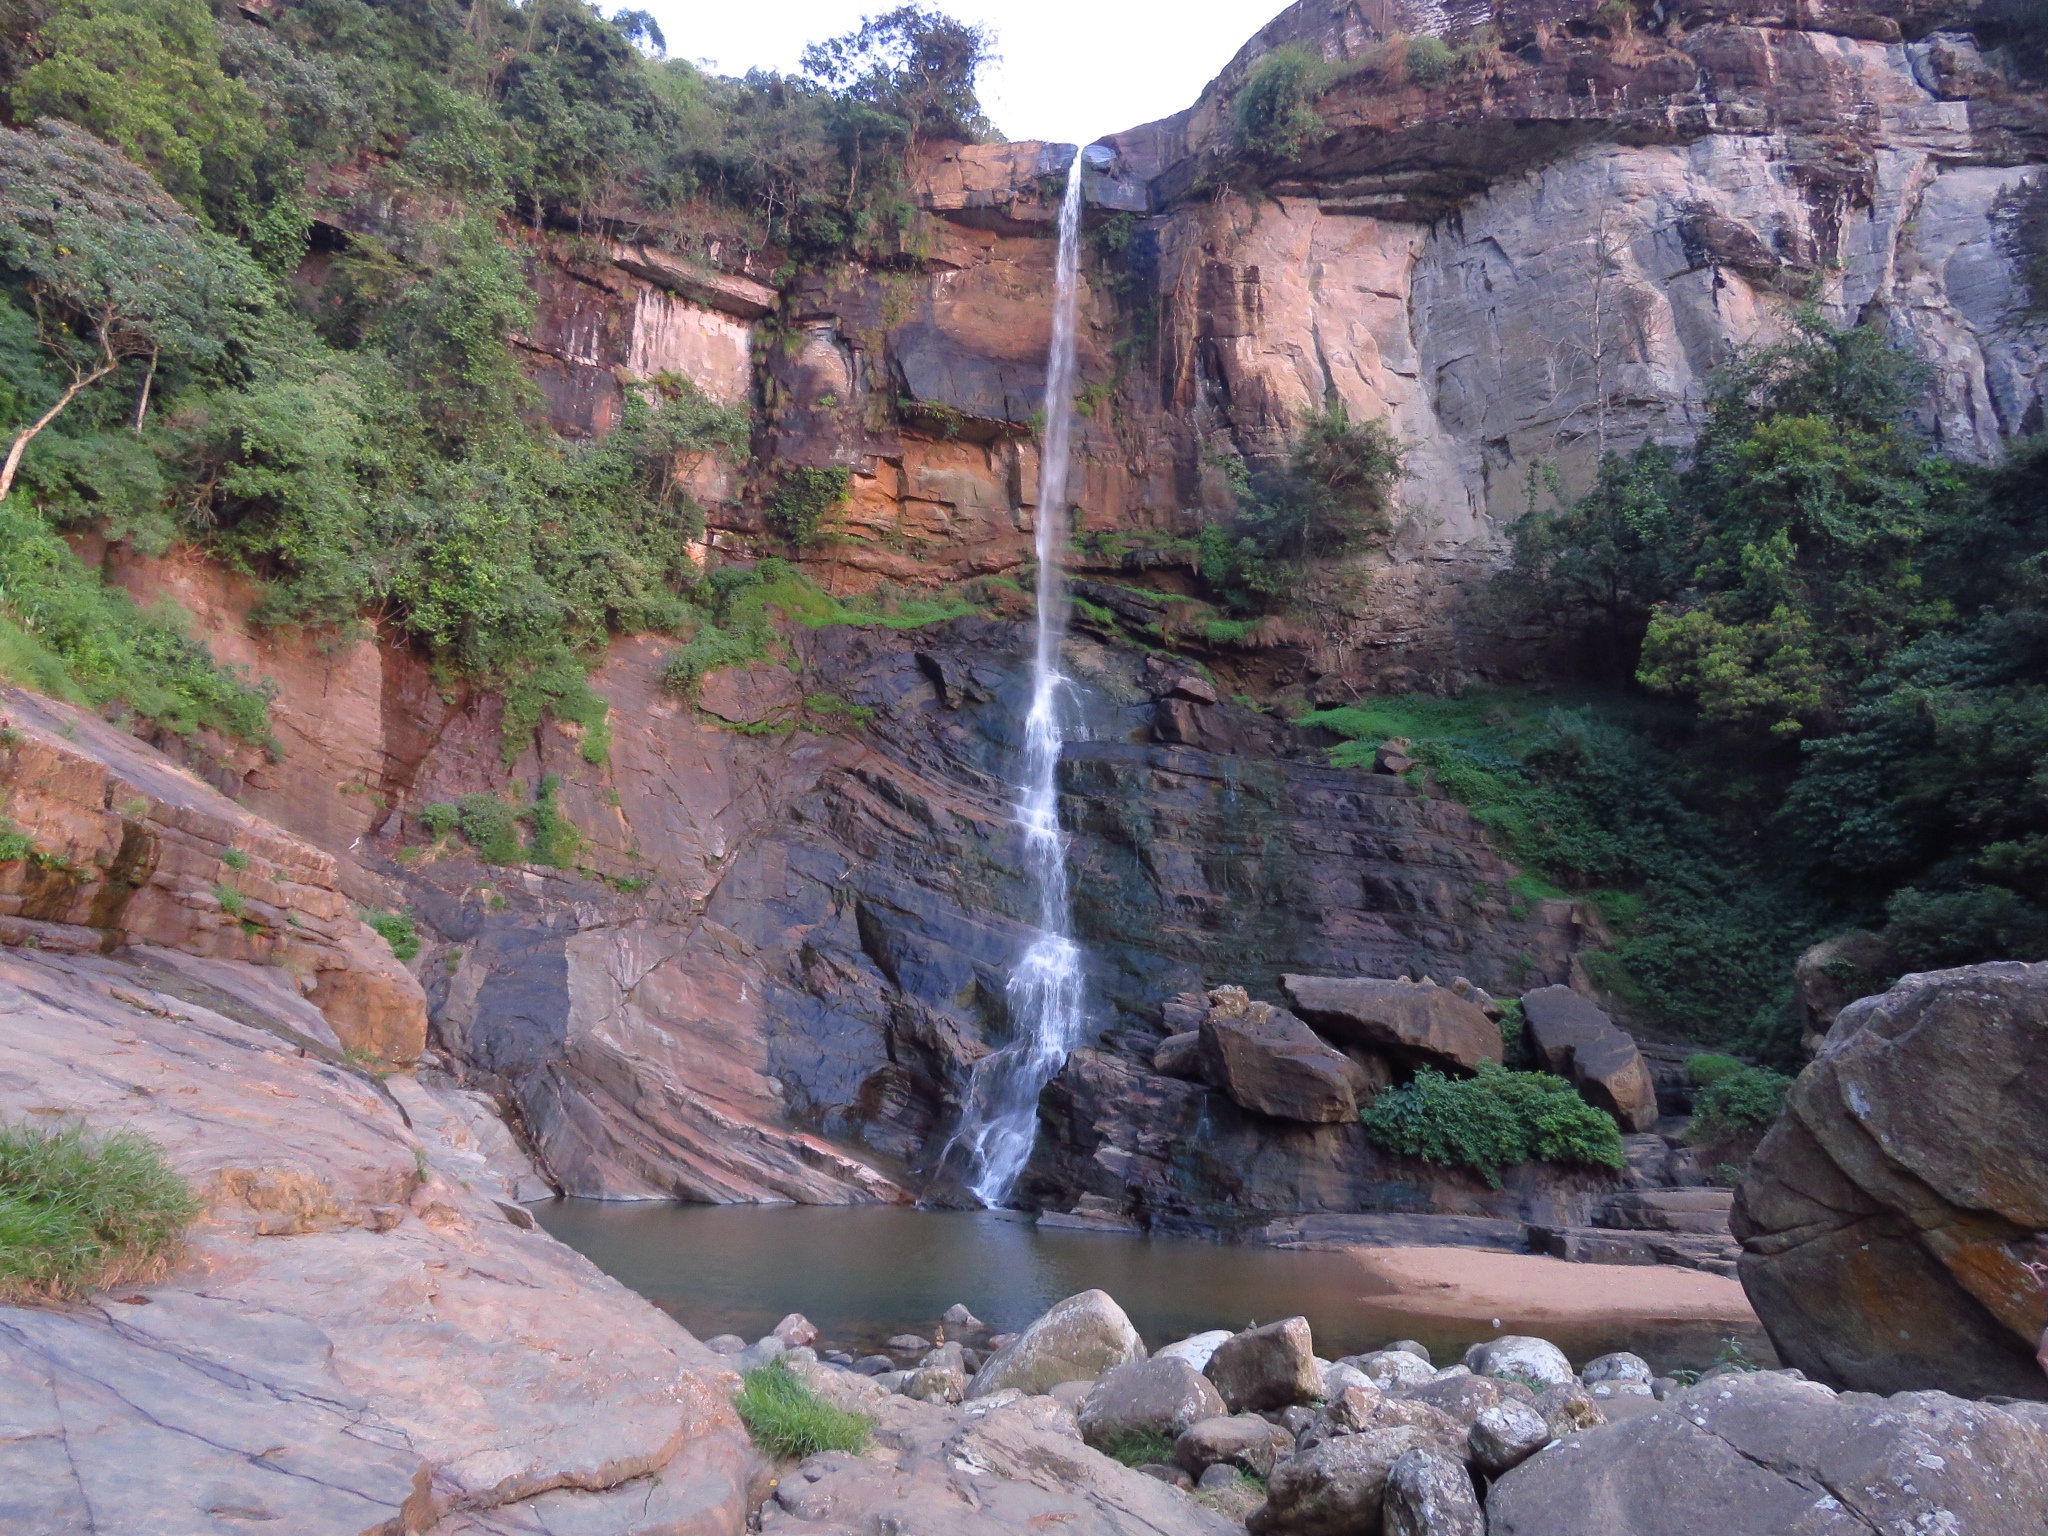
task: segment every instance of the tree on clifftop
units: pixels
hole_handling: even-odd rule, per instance
[[[801,59],[802,70],[820,83],[900,120],[911,152],[928,136],[977,139],[989,131],[974,88],[979,69],[993,59],[991,33],[985,28],[912,4],[864,20],[854,32],[806,47]]]

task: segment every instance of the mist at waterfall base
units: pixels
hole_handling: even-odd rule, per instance
[[[1065,837],[1059,825],[1057,776],[1071,686],[1060,670],[1067,606],[1059,555],[1065,539],[1075,365],[1080,224],[1087,153],[1077,150],[1069,169],[1059,216],[1054,308],[1048,361],[1035,536],[1037,607],[1031,693],[1017,813],[1027,864],[1039,896],[1038,931],[1008,978],[1007,1003],[1015,1038],[975,1064],[964,1098],[962,1121],[947,1152],[963,1151],[969,1161],[965,1187],[985,1206],[1001,1206],[1028,1162],[1036,1132],[1038,1096],[1080,1040],[1084,1021],[1081,951],[1071,934]]]

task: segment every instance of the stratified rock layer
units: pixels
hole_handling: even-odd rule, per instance
[[[2048,1263],[2038,1236],[2048,1228],[2048,966],[2006,962],[1907,976],[1888,992],[1843,1007],[1817,1056],[1791,1089],[1786,1112],[1757,1149],[1736,1200],[1732,1224],[1744,1247],[1740,1278],[1782,1359],[1818,1378],[1863,1391],[1938,1388],[1963,1394],[2048,1399],[2048,1378],[2034,1358],[2048,1324]]]

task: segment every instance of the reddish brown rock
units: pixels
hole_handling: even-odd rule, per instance
[[[1614,1117],[1624,1132],[1643,1132],[1655,1126],[1659,1114],[1654,1081],[1633,1038],[1613,1024],[1606,1012],[1567,986],[1554,985],[1526,993],[1522,1000],[1528,1036],[1539,1062],[1549,1071],[1568,1078],[1587,1100]]]
[[[1280,981],[1297,1012],[1319,1032],[1341,1045],[1386,1053],[1407,1062],[1472,1071],[1483,1061],[1501,1062],[1504,1051],[1499,1029],[1476,1004],[1445,988],[1399,980],[1284,975]]]
[[[800,684],[786,666],[763,660],[741,667],[722,668],[703,675],[694,697],[697,707],[729,723],[748,725],[764,724],[789,714],[801,703],[803,695]]]
[[[1357,1107],[1351,1086],[1352,1064],[1291,1014],[1258,1002],[1238,1009],[1213,1007],[1200,1029],[1200,1054],[1204,1079],[1225,1092],[1243,1108],[1278,1119],[1315,1123],[1346,1123],[1356,1119]]]

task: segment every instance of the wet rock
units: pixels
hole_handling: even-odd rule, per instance
[[[1486,1523],[1464,1462],[1438,1451],[1418,1448],[1405,1451],[1388,1470],[1383,1509],[1384,1536],[1486,1536]]]
[[[1232,1336],[1230,1330],[1212,1330],[1193,1335],[1187,1338],[1165,1346],[1157,1352],[1157,1356],[1182,1359],[1199,1371],[1205,1368],[1217,1347]]]
[[[1497,1477],[1518,1465],[1550,1442],[1552,1437],[1547,1421],[1532,1405],[1510,1398],[1479,1410],[1468,1433],[1468,1445],[1474,1464],[1488,1476]]]
[[[947,1309],[941,1318],[946,1327],[960,1333],[971,1333],[983,1331],[985,1326],[963,1303],[955,1303]]]
[[[1282,975],[1282,985],[1297,1013],[1326,1037],[1339,1044],[1383,1052],[1409,1064],[1448,1067],[1469,1073],[1482,1061],[1500,1062],[1504,1053],[1499,1029],[1475,1003],[1445,988],[1399,980]]]
[[[1654,1080],[1633,1038],[1614,1025],[1604,1010],[1568,987],[1554,984],[1525,994],[1522,1000],[1529,1038],[1538,1061],[1546,1070],[1568,1078],[1588,1101],[1613,1116],[1624,1132],[1643,1132],[1654,1128],[1659,1115]]]
[[[980,1397],[1012,1386],[1029,1393],[1046,1392],[1060,1382],[1092,1381],[1120,1365],[1145,1358],[1145,1347],[1124,1313],[1104,1291],[1090,1290],[1061,1301],[1008,1343],[995,1350],[972,1380],[969,1396]]]
[[[771,1332],[787,1346],[792,1349],[816,1344],[820,1331],[801,1314],[793,1313],[783,1318]]]
[[[1161,1356],[1116,1367],[1105,1375],[1082,1402],[1076,1415],[1083,1438],[1098,1449],[1108,1450],[1135,1433],[1152,1432],[1174,1439],[1198,1421],[1226,1416],[1229,1409],[1212,1384],[1184,1359]]]
[[[1290,1013],[1255,1003],[1239,1013],[1213,1008],[1198,1034],[1203,1077],[1243,1108],[1278,1119],[1315,1123],[1350,1123],[1358,1117],[1350,1062]]]
[[[853,1365],[853,1370],[860,1375],[874,1377],[896,1369],[895,1361],[887,1354],[874,1354],[859,1358]]]
[[[1435,1369],[1427,1361],[1405,1350],[1387,1349],[1363,1355],[1348,1357],[1342,1362],[1361,1372],[1383,1389],[1426,1382],[1434,1377]]]
[[[1238,1333],[1217,1346],[1203,1371],[1233,1413],[1253,1412],[1315,1402],[1321,1394],[1322,1378],[1315,1359],[1310,1329],[1305,1317],[1295,1317]]]
[[[2048,1399],[2048,1380],[2035,1359],[2048,1309],[2048,1255],[2035,1235],[2048,1229],[2048,966],[2002,962],[1905,977],[1888,992],[1847,1004],[1788,1096],[1787,1110],[1759,1145],[1737,1197],[1731,1224],[1742,1244],[1741,1281],[1782,1360],[1818,1379],[1865,1391],[1937,1388],[1972,1395]]]
[[[1411,1426],[1400,1426],[1338,1437],[1301,1453],[1278,1465],[1268,1480],[1266,1504],[1252,1514],[1246,1524],[1251,1536],[1350,1536],[1379,1529],[1388,1473],[1405,1452],[1417,1449],[1439,1449],[1429,1430]]]
[[[1994,1406],[1927,1391],[1886,1398],[1836,1394],[1821,1385],[1763,1371],[1701,1384],[1633,1420],[1580,1434],[1501,1477],[1488,1496],[1489,1529],[1496,1536],[1771,1536],[1793,1531],[1821,1536],[1868,1536],[1868,1532],[2020,1533],[2048,1526],[2048,1432]]]
[[[921,1356],[934,1347],[931,1340],[920,1335],[903,1334],[889,1337],[885,1342],[885,1347],[893,1354]]]
[[[1564,1353],[1549,1341],[1534,1337],[1509,1335],[1473,1345],[1466,1351],[1465,1362],[1476,1374],[1484,1376],[1504,1376],[1524,1381],[1539,1389],[1577,1383],[1577,1375]]]
[[[1200,1033],[1198,1028],[1166,1037],[1154,1050],[1152,1060],[1153,1070],[1165,1076],[1186,1080],[1201,1080],[1203,1070]]]
[[[721,1334],[704,1341],[706,1348],[717,1354],[724,1355],[737,1355],[747,1348],[747,1342],[736,1334]]]
[[[1253,1413],[1197,1421],[1175,1439],[1174,1462],[1198,1480],[1209,1467],[1223,1463],[1260,1477],[1269,1475],[1277,1457],[1292,1452],[1294,1440],[1284,1430]]]

